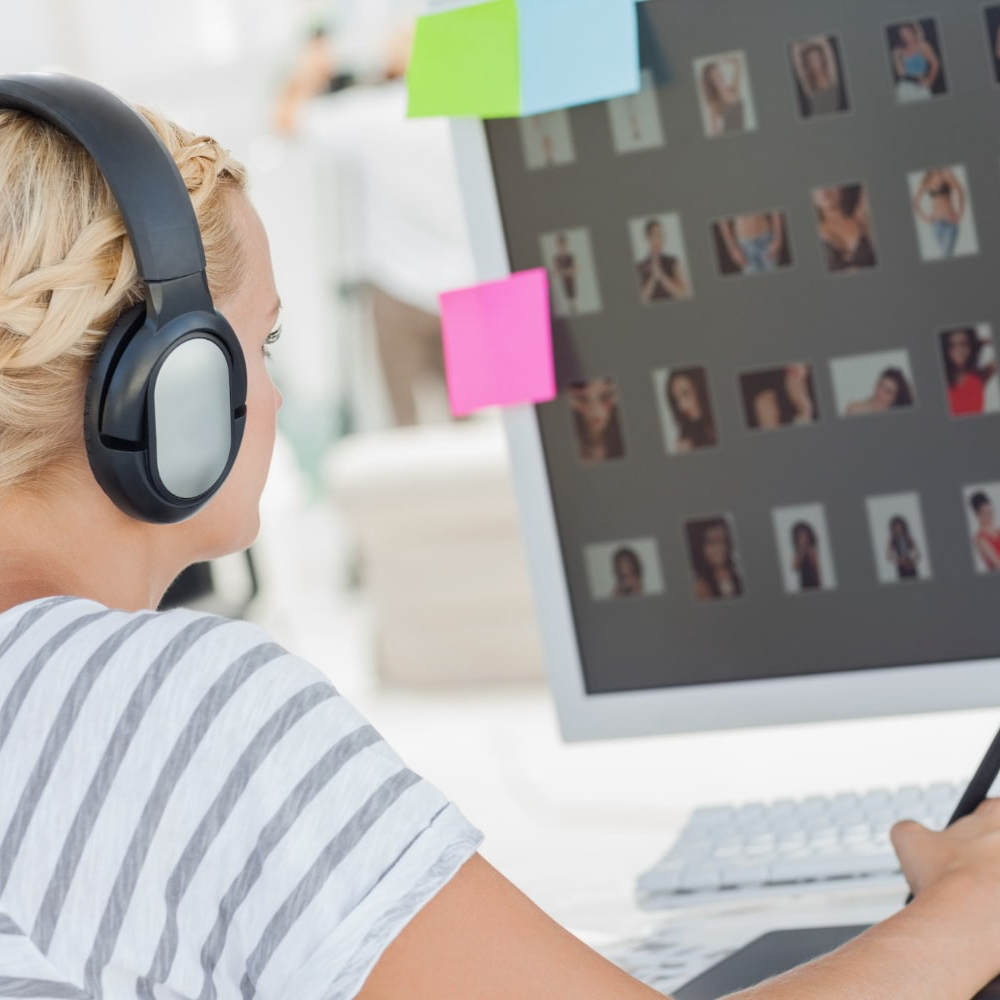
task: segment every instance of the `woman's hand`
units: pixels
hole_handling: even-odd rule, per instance
[[[985,896],[991,898],[996,909],[1000,911],[1000,799],[988,799],[971,814],[959,820],[942,832],[933,832],[920,824],[909,820],[895,824],[891,831],[892,842],[910,887],[915,896],[942,880],[968,877],[970,883],[982,888]]]

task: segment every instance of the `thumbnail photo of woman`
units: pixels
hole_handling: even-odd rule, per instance
[[[953,165],[912,172],[907,176],[917,233],[919,251],[922,261],[934,261],[979,253],[979,246],[965,166]]]
[[[623,457],[625,452],[618,407],[618,394],[615,382],[609,377],[600,377],[570,383],[567,396],[581,461],[588,464],[599,463]]]
[[[745,588],[739,568],[734,529],[730,515],[718,515],[689,522],[684,526],[693,576],[695,595],[700,600],[732,599],[742,596]]]
[[[719,444],[706,370],[699,366],[677,367],[653,371],[654,393],[659,411],[666,452],[671,455],[688,453],[697,450],[714,447]]]
[[[519,119],[523,153],[526,167],[531,170],[541,169],[575,163],[575,150],[569,117],[566,111],[558,110]]]
[[[842,64],[838,39],[831,35],[817,35],[793,41],[789,46],[789,54],[800,114],[805,118],[849,111],[849,102]]]
[[[720,219],[714,223],[712,229],[719,270],[723,276],[764,274],[789,266],[792,262],[787,223],[782,212],[777,210],[767,210]]]
[[[988,47],[994,78],[1000,84],[1000,4],[991,4],[984,9],[984,13]]]
[[[815,422],[819,416],[811,368],[807,363],[795,361],[780,367],[750,371],[738,375],[746,423],[749,428],[767,430],[782,427],[807,425]]]
[[[694,61],[694,71],[704,132],[707,138],[711,138],[751,131],[757,129],[757,118],[748,75],[745,54],[739,50],[699,58]]]
[[[837,587],[836,575],[824,508],[822,504],[815,503],[777,508],[772,511],[772,516],[784,591],[789,594],[833,590]]]
[[[997,366],[991,327],[988,323],[950,328],[938,333],[946,384],[949,411],[953,417],[1000,412],[1000,391],[997,384]]]
[[[592,544],[584,547],[584,562],[592,598],[597,601],[660,595],[664,593],[664,584],[656,540],[647,537]]]
[[[967,521],[972,549],[973,563],[978,573],[985,574],[1000,572],[1000,528],[996,521],[997,504],[1000,499],[1000,483],[995,483],[966,487],[963,492]]]
[[[858,182],[815,189],[812,194],[821,246],[826,267],[830,273],[839,274],[874,268],[877,262],[870,210],[864,186]]]
[[[879,582],[887,584],[916,580],[929,580],[932,574],[919,497],[915,492],[866,498],[866,504],[876,566],[876,576]]]
[[[835,400],[838,414],[843,417],[877,414],[908,409],[915,404],[915,396],[909,356],[905,350],[892,350],[834,359],[830,363]]]
[[[938,30],[934,19],[926,18],[914,21],[907,21],[887,26],[886,33],[896,99],[898,103],[910,103],[946,94],[947,89]]]
[[[549,271],[553,315],[560,317],[571,317],[598,312],[602,307],[589,232],[584,228],[574,228],[541,235],[540,240],[542,261]]]
[[[641,302],[648,304],[690,298],[693,293],[688,271],[687,256],[679,216],[675,213],[662,213],[630,220],[629,230]]]
[[[644,68],[641,72],[641,88],[638,93],[612,99],[607,102],[613,147],[618,154],[627,154],[662,147],[665,141],[659,110],[654,77],[651,70]]]

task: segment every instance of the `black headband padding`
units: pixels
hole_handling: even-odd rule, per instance
[[[40,118],[80,142],[96,161],[121,211],[136,259],[138,271],[145,282],[161,282],[205,271],[205,258],[197,222],[190,196],[167,148],[149,124],[123,101],[91,82],[60,74],[9,75],[0,78],[0,108],[22,110]]]

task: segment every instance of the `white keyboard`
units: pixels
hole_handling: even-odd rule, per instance
[[[637,878],[637,893],[640,903],[647,908],[672,907],[709,903],[738,903],[753,896],[816,890],[862,889],[905,885],[887,833],[894,822],[903,818],[915,819],[932,828],[943,829],[965,786],[940,783],[924,787],[912,786],[772,802],[702,808],[694,812],[673,845],[658,863]]]

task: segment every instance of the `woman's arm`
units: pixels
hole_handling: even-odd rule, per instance
[[[936,53],[931,45],[925,41],[921,46],[921,51],[928,62],[928,70],[921,82],[923,86],[930,90],[938,78],[940,71],[940,62]]]
[[[918,217],[924,221],[929,223],[933,222],[932,216],[924,210],[923,205],[924,196],[927,192],[929,187],[929,183],[926,175],[920,182],[917,189],[914,194],[912,201],[913,210]]]
[[[784,247],[784,228],[780,212],[772,212],[769,217],[769,222],[773,234],[773,238],[767,253],[776,263],[780,258]]]
[[[736,267],[742,269],[746,263],[746,257],[736,242],[733,232],[733,225],[732,220],[726,219],[718,224],[719,232],[727,253]]]
[[[945,177],[953,187],[957,198],[957,203],[956,216],[959,220],[963,218],[967,203],[967,193],[965,187],[958,178],[954,171],[949,168],[944,171]]]
[[[690,292],[680,259],[676,259],[672,276],[662,270],[659,271],[660,281],[663,285],[675,299],[687,298]]]
[[[978,534],[975,539],[975,547],[987,568],[992,571],[1000,570],[1000,560],[993,548],[981,537]]]
[[[1000,804],[993,800],[940,834],[913,823],[896,824],[891,835],[916,898],[909,906],[831,954],[735,996],[744,1000],[842,1000],[852,998],[906,997],[910,1000],[965,1000],[1000,970]],[[383,954],[359,995],[359,1000],[442,1000],[657,1000],[661,995],[628,976],[555,923],[477,855],[419,912]]]

